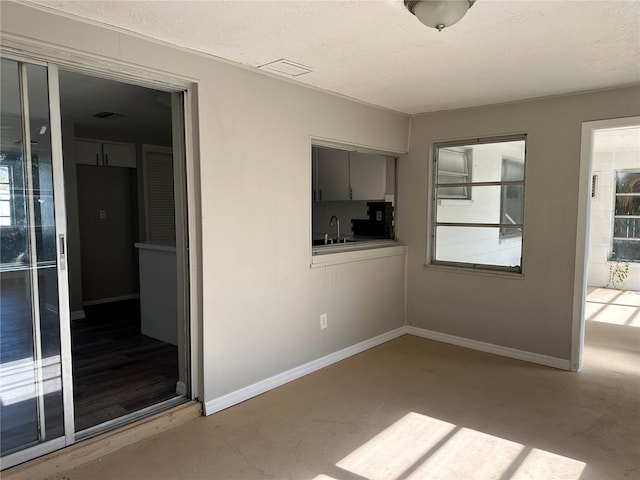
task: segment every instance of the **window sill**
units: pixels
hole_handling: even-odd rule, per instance
[[[396,241],[390,240],[381,240],[364,243],[355,243],[336,246],[318,247],[313,247],[310,268],[316,268],[347,263],[356,262],[385,257],[405,255],[407,250],[406,246]]]
[[[525,275],[521,273],[506,271],[486,269],[454,266],[444,265],[424,264],[424,269],[452,273],[460,273],[470,275],[484,276],[513,279],[518,280],[524,280]]]

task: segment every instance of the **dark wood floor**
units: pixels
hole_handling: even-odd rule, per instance
[[[0,276],[0,450],[3,455],[38,443],[39,435],[37,412],[36,376],[33,366],[34,357],[30,281],[30,271],[26,270],[8,275],[4,273]],[[56,286],[50,282],[46,272],[39,272],[38,282],[42,297],[38,306],[43,364],[44,420],[46,437],[50,439],[60,437],[64,432],[60,353],[59,320],[57,313],[43,301],[48,295],[55,298]]]
[[[140,334],[139,302],[131,300],[86,308],[87,319],[72,321],[72,357],[76,432],[175,397],[178,378],[178,347]],[[38,428],[35,383],[35,374],[33,368],[33,339],[31,305],[27,278],[8,279],[3,276],[0,283],[0,446],[3,455],[38,443]],[[64,434],[61,380],[59,318],[55,311],[43,303],[39,305],[42,342],[46,437],[51,440]],[[40,287],[43,292],[47,286],[42,278]]]
[[[176,396],[176,383],[178,379],[178,347],[140,334],[139,302],[132,300],[84,308],[87,319],[72,322],[72,344],[74,391],[75,423],[78,431],[141,409]]]

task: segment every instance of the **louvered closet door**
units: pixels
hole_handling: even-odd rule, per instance
[[[145,145],[143,149],[143,164],[146,229],[147,243],[175,246],[176,237],[175,220],[174,176],[173,167],[173,157],[171,148]]]

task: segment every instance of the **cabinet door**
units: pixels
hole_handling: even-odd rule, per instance
[[[349,173],[349,154],[345,151],[318,147],[317,162],[317,176],[319,200],[325,201],[346,200],[350,200]]]
[[[119,167],[136,168],[135,144],[111,143],[103,143],[104,166]]]
[[[350,158],[350,184],[352,191],[352,200],[384,200],[386,189],[386,167],[387,161],[386,157],[379,155],[363,154],[356,152],[352,152]]]
[[[102,165],[102,158],[101,145],[99,142],[82,140],[75,140],[75,155],[77,164],[94,165]]]

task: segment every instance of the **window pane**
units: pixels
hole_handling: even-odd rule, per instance
[[[467,186],[454,187],[453,185],[448,187],[438,187],[437,192],[437,198],[471,199],[470,190]],[[463,183],[467,182],[467,177],[445,175],[447,174],[438,174],[438,183]]]
[[[510,185],[506,186],[492,186],[470,187],[472,203],[440,202],[437,206],[437,222],[478,223],[497,224],[501,223],[514,224],[521,224],[523,217],[523,204],[524,189],[523,185]]]
[[[502,223],[511,224],[523,224],[524,196],[524,185],[507,185],[502,187],[502,211],[501,221]]]
[[[640,238],[640,218],[616,218],[614,221],[614,237],[629,238]]]
[[[0,184],[8,184],[9,182],[9,172],[8,167],[4,166],[0,166]]]
[[[621,240],[613,239],[613,247],[612,258],[615,259],[636,261],[640,261],[640,241],[634,240]]]
[[[468,182],[467,176],[458,176],[440,172],[438,175],[438,184],[463,184]]]
[[[10,203],[7,201],[0,201],[0,216],[5,217],[9,217],[10,215]]]
[[[522,228],[504,228],[500,230],[501,238],[504,238],[503,239],[521,236],[522,234]]]
[[[616,193],[640,193],[640,172],[616,172]]]
[[[444,172],[455,173],[466,177],[468,170],[467,157],[464,151],[454,150],[446,148],[439,149],[438,164],[438,172]]]
[[[464,145],[457,148],[466,152],[466,156],[471,159],[469,166],[469,180],[473,182],[494,182],[503,180],[503,159],[507,159],[522,166],[524,165],[525,143],[524,139],[515,141],[480,144]],[[453,162],[449,161],[445,164],[440,157],[444,154],[446,159],[447,152],[451,147],[442,147],[438,149],[439,158],[438,163],[438,173],[443,171],[451,173],[460,171],[460,167],[456,170],[451,170],[455,167],[450,166]],[[510,180],[522,181],[524,177],[524,167],[513,171],[509,171]],[[458,165],[463,165],[459,160]]]
[[[640,196],[616,196],[615,213],[616,216],[621,215],[631,215],[636,216],[640,215]]]
[[[436,227],[436,261],[443,261],[487,265],[493,265],[509,267],[520,267],[522,242],[521,236],[505,241],[500,241],[500,228],[486,227]]]
[[[10,194],[11,190],[10,189],[10,185],[6,184],[0,184],[0,200],[8,201],[11,199]]]
[[[524,181],[524,160],[516,160],[509,158],[503,158],[502,174],[501,181]]]

